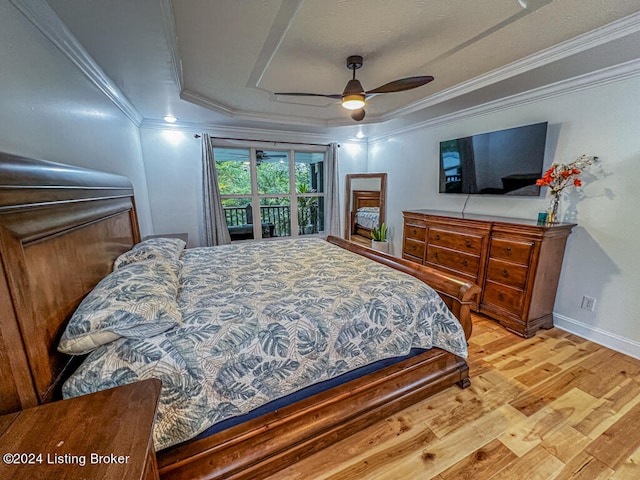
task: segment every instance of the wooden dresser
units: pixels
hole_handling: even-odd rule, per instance
[[[538,329],[553,327],[553,309],[567,238],[575,224],[552,224],[538,225],[536,221],[532,220],[429,210],[404,211],[403,258],[454,274],[479,285],[482,289],[479,302],[475,310],[494,318],[509,330],[526,337],[533,336]]]

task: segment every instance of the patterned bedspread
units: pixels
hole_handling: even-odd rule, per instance
[[[371,229],[379,227],[379,207],[360,207],[356,212],[355,219],[355,223],[363,227]]]
[[[247,412],[258,406],[302,388],[380,359],[404,355],[413,347],[428,348],[436,346],[466,358],[466,342],[461,326],[434,291],[414,278],[318,239],[293,240],[238,244],[186,250],[181,257],[180,289],[177,300],[183,324],[148,339],[121,338],[95,350],[63,387],[65,398],[151,377],[163,380],[154,440],[158,450],[191,438],[218,421]]]

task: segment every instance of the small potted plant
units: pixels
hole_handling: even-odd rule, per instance
[[[385,223],[383,223],[378,227],[372,229],[371,234],[372,241],[371,244],[372,249],[387,253],[389,249],[389,245],[387,239],[387,228]]]

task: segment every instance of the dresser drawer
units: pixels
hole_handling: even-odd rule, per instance
[[[427,232],[426,226],[411,222],[406,222],[404,228],[404,236],[407,238],[411,238],[419,240],[424,242],[426,237],[426,230]]]
[[[475,278],[477,278],[479,267],[479,257],[477,256],[467,254],[457,251],[438,247],[430,244],[427,251],[426,261],[434,264],[443,266],[457,271],[465,273]]]
[[[426,244],[424,242],[411,238],[405,238],[403,244],[403,253],[414,257],[418,257],[423,260],[425,253],[425,248]]]
[[[510,262],[517,263],[524,265],[528,265],[533,249],[533,242],[521,242],[510,240],[491,238],[489,257],[495,259],[499,259],[506,260]]]
[[[486,279],[517,288],[524,289],[528,272],[528,268],[525,266],[490,258],[488,264],[486,274]]]
[[[522,290],[495,283],[487,280],[485,283],[482,299],[482,304],[490,304],[514,314],[520,316],[523,309],[524,293]]]
[[[482,236],[468,234],[435,228],[429,228],[428,239],[428,243],[472,254],[477,255],[481,253],[483,238]]]

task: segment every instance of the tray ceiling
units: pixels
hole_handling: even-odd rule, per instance
[[[355,74],[367,90],[399,78],[417,75],[434,75],[435,81],[411,91],[376,96],[368,101],[366,122],[385,121],[438,102],[434,99],[472,93],[476,89],[530,72],[533,80],[542,67],[551,68],[540,58],[527,64],[525,60],[639,11],[640,3],[626,0],[410,0],[249,0],[245,1],[211,0],[49,0],[49,4],[106,74],[118,85],[144,118],[158,119],[171,112],[182,121],[248,125],[270,122],[293,125],[330,126],[354,123],[337,101],[321,98],[275,96],[277,90],[330,94],[341,93],[352,73],[346,68],[346,56],[363,55],[365,64]],[[638,56],[638,52],[620,51],[620,58],[577,59],[582,63],[573,70],[559,64],[547,76],[552,81],[592,68],[599,68]],[[527,81],[517,80],[528,89]]]

